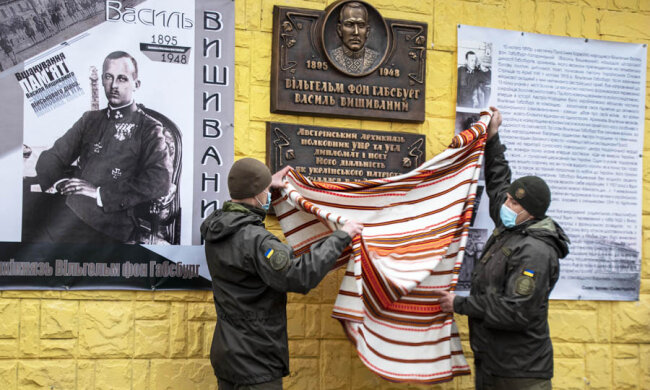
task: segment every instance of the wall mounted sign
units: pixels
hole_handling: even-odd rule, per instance
[[[384,19],[374,7],[366,2],[345,0],[334,3],[324,11],[274,6],[272,78],[271,83],[271,112],[395,120],[418,122],[424,121],[425,109],[425,79],[427,23],[390,19]]]
[[[338,128],[300,125],[272,122],[267,122],[267,163],[274,172],[288,165],[314,181],[339,181],[346,182],[390,177],[411,171],[426,160],[426,139],[424,135],[397,132],[369,131]]]

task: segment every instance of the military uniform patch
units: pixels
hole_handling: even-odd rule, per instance
[[[522,275],[517,278],[515,292],[520,295],[531,295],[535,288],[535,281],[533,277]]]
[[[265,257],[268,259],[271,266],[274,270],[278,271],[282,270],[287,267],[290,259],[289,254],[285,251],[281,249],[277,249],[269,248],[265,253]]]

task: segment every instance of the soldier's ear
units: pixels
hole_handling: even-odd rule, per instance
[[[337,24],[336,30],[339,37],[343,36],[342,35],[341,30],[341,24],[340,22],[338,23]]]
[[[140,85],[141,85],[141,81],[140,80],[136,80],[135,83],[135,89],[139,89]]]

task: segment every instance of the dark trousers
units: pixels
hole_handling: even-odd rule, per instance
[[[217,377],[218,383],[218,389],[221,390],[282,390],[282,378],[280,378],[267,382],[255,384],[236,384]]]
[[[59,196],[52,202],[52,206],[45,212],[43,223],[39,233],[33,241],[48,242],[89,243],[117,243],[118,241],[92,228],[80,219],[65,203],[66,196]]]
[[[479,361],[475,361],[475,389],[478,390],[551,390],[552,388],[551,379],[535,378],[520,378],[500,377],[486,373],[481,369],[481,365]]]

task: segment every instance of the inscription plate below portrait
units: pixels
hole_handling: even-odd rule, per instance
[[[271,112],[395,120],[418,122],[425,121],[425,79],[427,23],[383,18],[373,6],[363,1],[344,0],[332,4],[324,11],[274,6],[273,53],[271,77]]]
[[[340,181],[345,182],[365,180],[396,176],[410,171],[424,162],[426,157],[426,139],[424,135],[407,133],[357,130],[340,128],[290,124],[273,122],[267,122],[267,163],[273,172],[277,171],[288,165],[307,177],[316,181]]]

